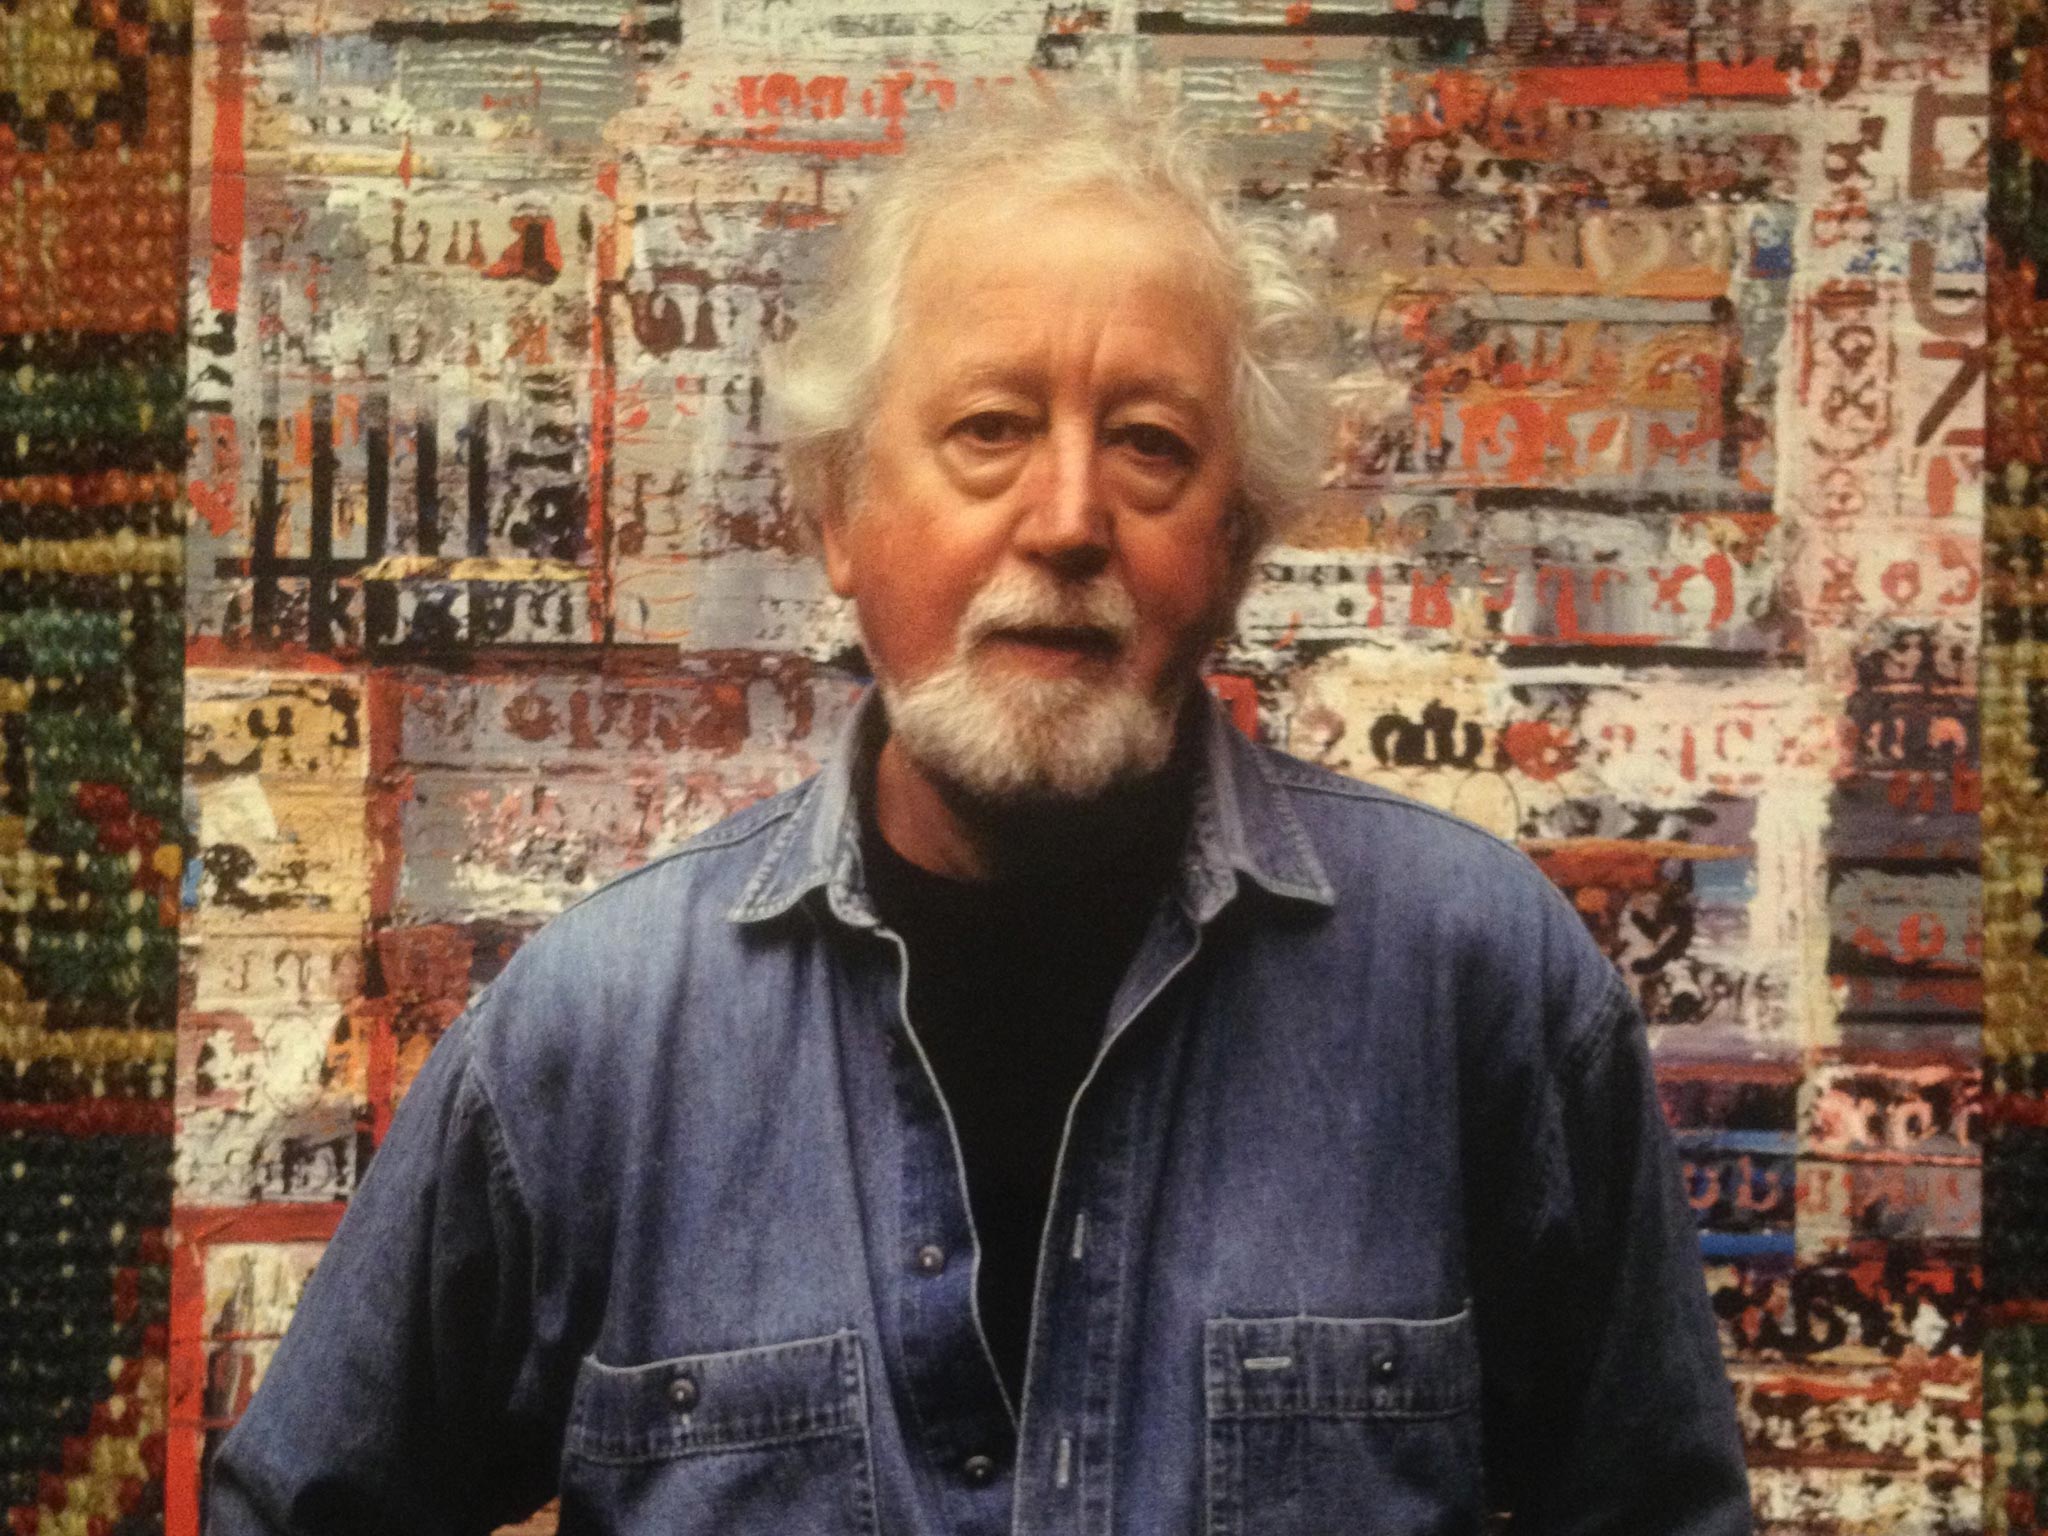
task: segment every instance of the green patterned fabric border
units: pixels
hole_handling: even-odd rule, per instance
[[[0,1511],[10,1536],[141,1536],[162,1531],[167,1362],[172,1070],[183,844],[179,767],[182,730],[182,467],[185,456],[183,278],[190,88],[190,13],[174,0],[109,0],[105,4],[8,6],[0,22]]]

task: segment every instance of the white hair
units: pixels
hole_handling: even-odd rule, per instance
[[[920,233],[950,202],[996,185],[1019,208],[1098,188],[1185,211],[1214,253],[1216,279],[1237,324],[1231,410],[1240,465],[1239,502],[1245,561],[1306,508],[1324,465],[1328,332],[1324,309],[1297,266],[1288,229],[1279,219],[1247,210],[1223,182],[1212,150],[1184,118],[1123,93],[1016,87],[956,111],[879,176],[840,228],[819,308],[801,317],[795,336],[768,357],[768,381],[781,419],[793,495],[809,529],[858,484],[879,383],[895,332],[904,271]]]

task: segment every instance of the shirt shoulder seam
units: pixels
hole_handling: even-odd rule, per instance
[[[1588,1069],[1594,1057],[1615,1043],[1618,1027],[1625,1022],[1634,1001],[1621,977],[1609,965],[1601,995],[1588,1011],[1589,1021],[1567,1045],[1558,1066],[1558,1076],[1565,1079],[1576,1078]]]
[[[467,1050],[460,1063],[463,1096],[473,1095],[477,1105],[476,1117],[482,1129],[485,1150],[494,1174],[507,1185],[530,1231],[535,1223],[534,1208],[517,1165],[518,1161],[504,1133],[501,1117],[473,1050]]]

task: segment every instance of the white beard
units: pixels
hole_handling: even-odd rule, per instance
[[[878,675],[878,684],[892,733],[908,756],[936,779],[987,803],[1086,802],[1162,768],[1171,752],[1179,698],[1163,702],[1148,695],[1117,661],[1106,676],[1047,677],[1016,673],[988,664],[975,645],[996,630],[1033,625],[1089,625],[1111,633],[1124,651],[1136,629],[1136,611],[1125,589],[1106,576],[1077,587],[1013,568],[978,591],[963,617],[952,654],[941,667],[912,683]]]

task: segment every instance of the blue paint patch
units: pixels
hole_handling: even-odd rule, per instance
[[[1751,222],[1749,230],[1749,253],[1748,276],[1758,279],[1788,279],[1793,273],[1795,223],[1790,209],[1760,211]]]
[[[1746,1153],[1754,1155],[1791,1157],[1797,1154],[1797,1135],[1789,1131],[1685,1129],[1674,1132],[1675,1142],[1682,1152],[1693,1155],[1705,1152]]]
[[[1791,1230],[1747,1233],[1703,1231],[1698,1234],[1702,1257],[1710,1259],[1725,1259],[1764,1256],[1794,1257],[1795,1237]]]
[[[1708,904],[1745,907],[1755,895],[1755,860],[1746,858],[1696,859],[1692,865],[1692,882],[1696,899]]]

